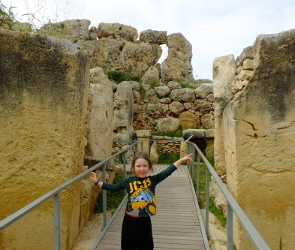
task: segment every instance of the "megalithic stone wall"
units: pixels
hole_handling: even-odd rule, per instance
[[[77,46],[68,40],[56,39],[52,37],[0,30],[0,164],[0,221],[49,191],[82,172],[83,165],[85,141],[84,134],[84,120],[87,104],[89,77],[89,59],[87,54],[79,50]],[[2,231],[0,237],[0,249],[53,249],[53,203],[51,199],[22,218]],[[61,235],[62,249],[69,249],[79,231],[80,203],[80,182],[68,188],[61,193]]]
[[[233,54],[221,57],[216,58],[213,63],[213,74],[214,82],[213,86],[214,100],[214,110],[215,130],[214,153],[215,163],[215,167],[217,172],[219,176],[224,175],[226,172],[225,156],[224,149],[224,128],[223,113],[225,108],[228,104],[233,98],[232,87],[235,80],[236,70],[236,66]]]
[[[254,56],[254,74],[247,85],[233,100],[226,108],[224,112],[224,126],[225,156],[228,186],[240,205],[271,249],[280,249],[280,244],[286,249],[293,249],[295,245],[294,233],[295,229],[295,200],[293,183],[295,179],[295,80],[295,29],[274,35],[258,36],[253,46]],[[235,223],[234,236],[237,249],[243,250],[254,249],[250,245],[250,240],[239,224]]]

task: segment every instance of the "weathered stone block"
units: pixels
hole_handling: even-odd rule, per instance
[[[150,138],[151,134],[151,131],[149,130],[137,130],[135,131],[137,138]]]
[[[295,128],[294,124],[295,118],[295,100],[294,96],[295,90],[295,29],[277,34],[257,37],[253,47],[256,67],[255,66],[254,74],[249,83],[229,104],[224,111],[224,140],[228,187],[249,218],[271,249],[279,248],[281,241],[285,249],[292,249],[295,244],[295,238],[289,233],[295,231],[295,226],[290,219],[295,217],[294,199],[293,188],[289,185],[294,181],[295,175],[294,165],[295,159],[294,151],[295,145]],[[236,247],[242,250],[252,248],[248,237],[239,224],[235,222],[234,238]]]
[[[85,142],[84,133],[84,122],[87,105],[89,74],[89,60],[88,55],[80,50],[78,46],[68,40],[56,39],[52,37],[25,33],[5,31],[0,31],[0,63],[1,67],[0,82],[0,170],[1,174],[0,179],[0,204],[1,210],[0,221],[54,188],[74,177],[83,171],[83,163]],[[1,249],[13,248],[18,249],[24,248],[22,238],[26,241],[25,249],[33,249],[37,247],[41,249],[53,249],[52,234],[53,217],[52,218],[53,205],[51,200],[38,207],[21,219],[18,223],[10,225],[1,235],[0,244]],[[79,231],[80,225],[80,201],[81,183],[79,182],[63,191],[60,198],[61,202],[61,217],[62,225],[61,248],[70,249]],[[42,229],[31,233],[34,228]]]

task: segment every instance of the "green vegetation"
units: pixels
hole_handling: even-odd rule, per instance
[[[3,4],[0,0],[0,24],[4,22],[7,18],[8,19],[14,20],[13,12],[12,14],[11,8],[7,9],[7,7],[3,5]]]
[[[139,92],[141,99],[144,99],[145,97],[146,92],[144,88],[143,89],[142,85],[140,85],[140,89]]]
[[[206,167],[205,163],[201,162],[200,163],[200,171],[199,190],[199,205],[201,209],[205,207],[205,203],[206,199],[205,195],[206,189]],[[226,217],[223,210],[220,208],[216,207],[214,199],[214,197],[209,197],[209,211],[214,214],[221,224],[222,226],[226,226]],[[214,167],[214,156],[212,155],[207,158],[211,165]],[[195,170],[194,176],[197,176],[197,171],[196,162],[195,165],[194,172]],[[194,182],[194,184],[196,190],[196,185]]]
[[[110,71],[106,73],[108,74],[107,75],[109,79],[115,81],[113,82],[119,83],[123,81],[135,81],[139,82],[140,81],[140,77],[138,76],[133,76],[128,74],[124,74],[118,71]]]
[[[205,200],[206,182],[206,170],[205,163],[201,162],[200,165],[200,171],[199,188],[199,205],[201,209],[205,207]],[[195,162],[194,174],[195,178],[197,175],[197,165]],[[194,181],[195,190],[197,190],[196,184]]]
[[[107,193],[107,210],[115,211],[120,204],[122,200],[124,197],[124,190],[120,190],[122,191],[116,191],[114,192],[110,191],[106,191]],[[103,212],[103,196],[101,192],[96,202],[94,207],[94,211],[95,213],[99,213]],[[124,180],[124,176],[123,172],[117,172],[113,183],[115,184],[120,182]]]
[[[162,85],[158,82],[154,82],[150,84],[151,88],[154,88],[157,87]]]
[[[165,154],[161,154],[160,156],[159,154],[158,164],[165,164],[169,165],[175,162],[179,159],[179,156],[175,155]]]
[[[158,131],[160,132],[154,132],[153,135],[158,136],[166,136],[174,138],[175,137],[181,137],[183,136],[182,132],[183,134],[183,130],[181,125],[179,125],[177,130],[173,132],[164,132]]]
[[[197,86],[187,83],[180,83],[181,88],[188,88],[195,89],[196,87]]]
[[[222,226],[225,227],[227,222],[226,218],[224,214],[224,211],[221,209],[216,207],[215,202],[215,201],[214,197],[210,197],[209,200],[209,211],[215,215],[215,216],[219,221]]]
[[[1,20],[7,18],[9,16],[6,12],[6,10],[5,12],[6,8],[2,3],[1,1],[0,4],[0,18]]]

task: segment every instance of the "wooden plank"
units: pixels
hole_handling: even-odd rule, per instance
[[[186,166],[180,166],[174,173],[158,185],[156,189],[157,205],[157,215],[151,217],[153,229],[153,235],[155,247],[155,250],[175,249],[180,250],[186,250],[190,249],[199,250],[204,250],[204,245],[196,209],[186,169],[185,171]],[[97,248],[95,249],[108,250],[121,250],[121,227],[125,209],[125,204],[118,214]],[[155,165],[153,175],[163,170],[169,166],[166,165]]]

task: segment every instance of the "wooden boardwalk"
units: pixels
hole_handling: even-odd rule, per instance
[[[152,221],[155,250],[174,249],[180,250],[184,249],[197,250],[201,250],[205,249],[202,235],[198,218],[197,210],[195,205],[187,170],[185,165],[181,165],[175,172],[156,187],[157,207],[157,214],[151,217]],[[117,250],[121,249],[120,243],[121,239],[121,227],[125,209],[125,204],[116,217],[96,249],[103,250],[109,250],[107,249]],[[168,166],[165,165],[154,165],[155,170],[153,174],[155,174],[163,170]]]

